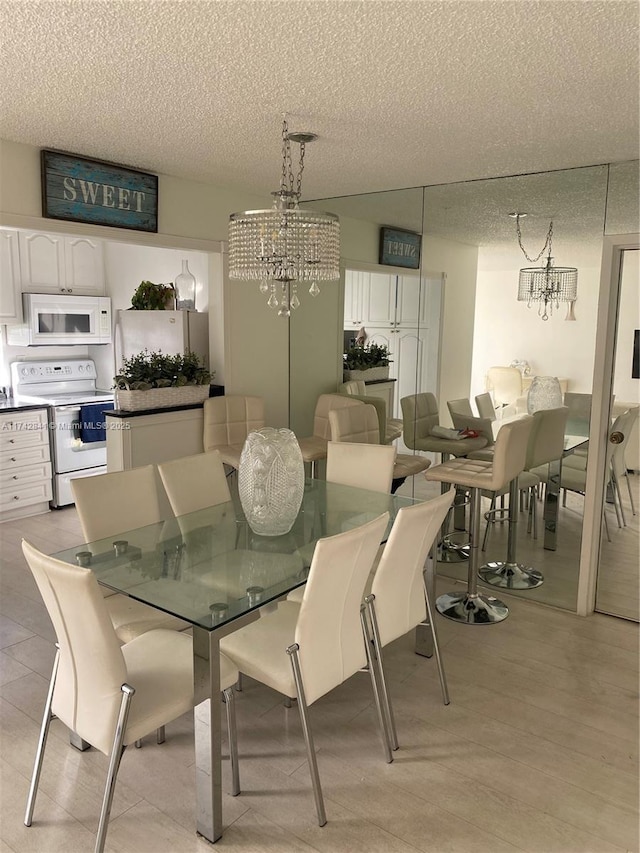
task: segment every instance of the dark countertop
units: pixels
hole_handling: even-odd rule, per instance
[[[398,380],[395,378],[385,378],[387,379],[368,380],[364,380],[366,385],[382,384],[390,382],[395,382]]]
[[[0,413],[8,413],[18,411],[45,409],[49,408],[46,404],[30,402],[32,403],[16,402],[13,398],[5,401],[0,401]]]
[[[194,404],[179,405],[138,410],[124,410],[120,409],[108,410],[104,413],[107,418],[113,418],[126,419],[165,413],[170,412],[181,411],[195,409],[201,409],[204,403],[192,403]]]

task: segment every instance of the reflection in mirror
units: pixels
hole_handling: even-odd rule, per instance
[[[419,188],[318,201],[307,206],[337,214],[340,218],[343,267],[340,287],[323,286],[320,297],[303,305],[290,319],[290,427],[299,435],[310,435],[313,430],[313,412],[319,394],[346,391],[342,386],[343,380],[351,377],[343,372],[343,356],[350,343],[358,338],[368,345],[386,346],[389,352],[388,377],[355,375],[356,380],[365,382],[364,394],[382,400],[386,411],[381,421],[399,420],[400,414],[400,395],[415,393],[417,381],[436,382],[438,375],[438,335],[440,323],[441,275],[426,279],[420,269],[380,264],[380,229],[384,226],[420,234],[422,230],[423,189]],[[322,335],[310,334],[311,329],[321,327]],[[328,291],[331,297],[321,301]]]
[[[640,443],[638,429],[640,370],[640,328],[640,298],[638,286],[640,279],[640,250],[626,250],[622,255],[614,369],[612,419],[609,448],[610,452],[610,481],[604,506],[607,533],[602,539],[597,581],[596,610],[640,622],[640,579],[638,571],[640,560],[639,546],[640,540],[639,517]]]
[[[431,271],[443,286],[439,312],[438,374],[435,379],[413,363],[415,393],[431,391],[437,396],[440,425],[452,426],[446,402],[467,398],[475,411],[475,396],[487,391],[486,375],[490,367],[514,365],[520,373],[520,392],[508,408],[498,408],[494,429],[500,427],[500,420],[527,411],[527,389],[536,375],[559,377],[563,391],[590,396],[594,361],[600,269],[605,212],[608,208],[607,232],[627,233],[637,229],[637,163],[598,166],[430,187],[406,190],[319,201],[311,205],[340,215],[345,269],[384,275],[404,273],[377,265],[379,227],[384,224],[423,233],[420,295]],[[552,488],[543,524],[543,506],[537,505],[538,531],[527,531],[527,514],[521,514],[517,540],[517,561],[541,570],[546,580],[539,588],[523,591],[499,589],[499,596],[516,594],[575,611],[584,500],[579,492],[567,492],[555,500]],[[322,361],[323,389],[332,390],[341,375],[340,358],[344,345],[343,316],[356,322],[363,318],[344,314],[344,279],[332,296],[332,306],[325,314],[322,341],[311,343],[302,311],[291,320],[291,422],[310,425],[317,392],[318,357]],[[545,323],[535,306],[517,300],[519,270],[532,265],[519,248],[514,219],[508,214],[516,212],[529,214],[521,223],[523,242],[528,254],[534,258],[543,246],[553,220],[553,264],[578,269],[578,294],[575,303],[561,303]],[[507,524],[491,524],[484,558],[503,560],[506,554]],[[407,481],[400,491],[429,498],[440,488],[417,477]],[[468,565],[464,562],[438,564],[438,573],[465,582]],[[586,448],[573,447],[570,454],[579,467]],[[395,406],[408,393],[404,389],[395,397]]]

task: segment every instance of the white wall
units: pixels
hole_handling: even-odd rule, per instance
[[[424,236],[422,251],[422,266],[430,271],[445,273],[443,316],[441,339],[441,363],[438,396],[441,423],[450,424],[446,401],[468,396],[471,379],[471,368],[473,347],[478,251],[476,247],[437,237]]]
[[[508,364],[517,359],[528,360],[533,375],[551,375],[569,379],[569,391],[590,393],[592,388],[601,246],[574,246],[565,248],[564,256],[555,261],[558,265],[575,266],[578,270],[578,298],[575,304],[575,321],[566,321],[567,303],[562,303],[545,322],[538,314],[538,306],[517,301],[519,268],[532,265],[525,261],[517,246],[513,249],[480,248],[479,252],[471,390],[471,396],[485,391],[485,375],[488,367]]]

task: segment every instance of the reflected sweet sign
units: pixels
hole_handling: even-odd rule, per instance
[[[157,232],[158,198],[158,176],[99,160],[91,160],[77,155],[49,150],[41,150],[42,181],[42,209],[44,217],[136,230]]]
[[[385,227],[381,227],[380,234],[379,264],[397,266],[413,269],[418,269],[420,264],[421,235],[419,233]]]

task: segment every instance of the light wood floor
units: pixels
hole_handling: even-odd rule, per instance
[[[410,635],[391,645],[387,659],[401,745],[391,766],[383,762],[376,732],[368,677],[361,673],[313,706],[311,712],[329,823],[317,828],[297,710],[284,708],[278,695],[248,680],[237,698],[242,795],[223,799],[226,830],[219,847],[244,853],[322,851],[329,853],[430,853],[522,850],[543,853],[588,853],[638,850],[638,624],[599,614],[586,618],[510,596],[510,617],[500,625],[468,627],[437,617],[452,701],[448,708],[442,704],[434,661],[415,656]],[[57,720],[52,727],[32,828],[21,823],[53,651],[54,633],[18,546],[22,535],[44,550],[55,551],[82,541],[74,509],[0,525],[2,553],[0,621],[0,853],[72,853],[93,850],[107,759],[93,750],[80,754],[67,745],[67,732]],[[149,738],[141,750],[128,750],[122,762],[106,849],[123,853],[187,853],[212,849],[194,834],[194,763],[192,715],[186,715],[167,728],[167,742],[160,747]],[[456,584],[448,579],[439,581],[439,592]],[[228,761],[224,762],[224,785],[229,786]]]

